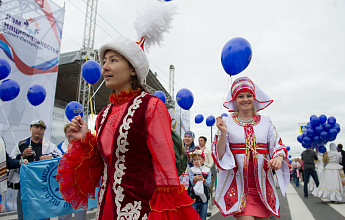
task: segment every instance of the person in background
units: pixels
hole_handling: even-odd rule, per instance
[[[298,160],[300,164],[299,173],[302,180],[300,181],[304,182],[304,177],[303,170],[304,172],[303,160],[300,158],[298,158]]]
[[[344,192],[345,178],[343,168],[338,162],[341,162],[342,156],[340,152],[337,152],[336,145],[332,142],[329,147],[329,152],[323,153],[323,160],[326,165],[325,165],[320,183],[319,188],[314,189],[312,193],[314,196],[336,202],[337,203],[341,203],[345,202],[345,190]]]
[[[323,153],[320,153],[316,148],[316,153],[318,157],[318,160],[313,162],[315,163],[315,168],[318,178],[320,185],[322,181],[322,176],[324,169],[323,157]],[[317,187],[316,186],[315,182],[311,177],[309,184],[308,182],[308,187],[309,191],[313,192]]]
[[[190,190],[190,186],[189,173],[190,168],[194,166],[192,160],[192,158],[190,158],[190,153],[194,152],[196,148],[195,143],[194,145],[195,134],[191,131],[186,131],[184,135],[183,142],[185,151],[187,155],[187,159],[188,163],[185,171],[180,177],[180,183],[185,186],[185,188],[188,192],[189,194]]]
[[[211,178],[211,182],[210,191],[211,199],[213,196],[213,191],[212,191],[214,184],[216,176],[216,171],[212,155],[211,149],[207,148],[206,146],[207,138],[203,136],[200,136],[198,140],[199,142],[199,146],[197,146],[197,148],[202,150],[205,155],[205,161],[204,165],[209,168],[211,169],[211,174],[212,172]],[[213,204],[209,203],[209,208],[207,212],[207,216],[211,216],[212,212],[212,205]]]
[[[201,218],[201,220],[206,220],[207,210],[208,206],[208,202],[210,198],[211,173],[211,171],[209,167],[205,166],[205,159],[206,155],[200,150],[195,150],[194,152],[190,154],[191,159],[192,158],[194,166],[189,170],[189,176],[190,182],[192,187],[191,188],[190,195],[192,199],[195,199],[195,201],[192,205],[192,207],[196,209],[196,210],[199,214]],[[203,188],[203,195],[198,196],[195,192],[194,188],[199,181],[203,181],[199,184],[202,184]]]
[[[204,165],[209,168],[211,168],[213,166],[214,162],[212,156],[212,154],[211,149],[206,147],[207,138],[203,136],[200,136],[198,140],[199,144],[196,148],[197,148],[201,150],[202,150],[205,155],[205,161]]]
[[[343,145],[342,144],[338,144],[337,148],[338,146],[338,152],[340,152],[342,156],[342,158],[340,164],[341,165],[343,166],[343,170],[345,173],[345,151],[343,149]]]
[[[293,180],[295,183],[296,187],[299,187],[299,179],[300,173],[299,175],[299,170],[301,166],[298,159],[296,158],[294,159],[293,160],[291,164],[293,170],[292,172]]]
[[[63,156],[68,150],[68,146],[70,141],[71,142],[74,139],[71,133],[70,126],[70,124],[66,124],[64,127],[64,133],[67,140],[63,141],[56,147],[60,150]],[[74,213],[75,217],[75,220],[85,220],[86,218],[86,210],[82,210]],[[72,213],[69,213],[58,217],[58,220],[72,220]]]
[[[314,160],[318,161],[318,157],[316,153],[312,148],[308,148],[302,152],[303,169],[303,173],[304,179],[303,177],[304,183],[304,197],[307,198],[308,196],[308,188],[309,178],[311,175],[316,185],[316,187],[319,187],[319,182],[317,174],[315,170],[315,164]]]
[[[46,129],[46,124],[41,120],[35,120],[30,123],[30,128],[31,136],[20,141],[17,146],[15,146],[10,155],[11,158],[19,160],[27,159],[29,163],[31,162],[50,159],[56,157],[61,157],[61,154],[55,144],[51,143],[48,139],[44,138],[44,134]],[[19,187],[17,198],[17,209],[18,219],[21,220],[23,219],[22,205],[21,200],[20,188]]]
[[[22,163],[21,161],[16,159],[12,159],[8,154],[6,151],[6,146],[4,141],[2,137],[0,137],[0,213],[6,211],[5,205],[5,194],[7,190],[7,170],[15,169],[20,167]],[[27,164],[28,162],[25,158],[23,161],[24,164]]]

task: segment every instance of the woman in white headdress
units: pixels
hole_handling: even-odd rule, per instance
[[[341,162],[342,156],[340,152],[337,152],[336,146],[333,142],[330,145],[330,151],[324,154],[324,161],[326,165],[323,172],[319,187],[314,190],[312,194],[317,197],[337,202],[344,202],[344,187],[345,181],[344,172],[341,165],[339,163]]]
[[[279,185],[284,196],[289,182],[289,168],[287,164],[282,162],[287,159],[288,153],[269,117],[258,115],[257,112],[265,108],[273,102],[262,90],[247,77],[242,77],[235,80],[232,86],[224,105],[230,112],[234,112],[233,116],[227,118],[217,117],[217,126],[219,130],[212,147],[214,161],[219,169],[218,179],[216,191],[215,202],[223,216],[233,215],[238,219],[269,219],[270,215],[280,216],[279,211],[279,201],[273,178],[272,169],[276,170]]]

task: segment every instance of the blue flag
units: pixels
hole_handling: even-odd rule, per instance
[[[59,185],[56,179],[57,170],[60,158],[52,159],[34,162],[21,166],[20,175],[20,185],[22,205],[24,219],[28,220],[54,217],[82,210],[83,209],[74,210],[69,203],[64,200],[59,190]],[[89,208],[96,208],[98,201],[97,197],[96,199],[89,199]],[[98,191],[94,194],[97,195]]]

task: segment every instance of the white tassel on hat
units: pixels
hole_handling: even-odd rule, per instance
[[[146,6],[147,7],[140,11],[137,17],[134,22],[134,26],[136,30],[139,39],[145,36],[145,51],[152,45],[156,44],[160,46],[164,38],[163,34],[170,31],[168,30],[172,28],[172,23],[173,17],[177,12],[177,7],[172,2],[158,1],[154,1]]]
[[[127,59],[135,69],[139,82],[142,83],[146,77],[148,73],[149,69],[149,63],[145,52],[144,51],[144,44],[146,50],[152,45],[156,44],[160,45],[163,40],[163,33],[167,32],[171,27],[172,16],[176,14],[177,8],[173,4],[169,2],[153,1],[152,4],[146,5],[147,9],[143,9],[139,14],[135,21],[135,26],[138,36],[138,42],[135,42],[127,38],[120,36],[116,37],[111,41],[101,46],[99,50],[99,55],[100,63],[102,63],[107,50],[113,50],[119,53]]]

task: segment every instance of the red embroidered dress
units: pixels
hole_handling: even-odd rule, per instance
[[[267,168],[267,161],[279,155],[283,155],[287,159],[287,152],[275,128],[272,124],[270,118],[266,116],[254,115],[252,123],[244,123],[239,120],[237,116],[227,118],[223,118],[226,124],[228,130],[226,140],[227,144],[225,153],[221,159],[219,159],[217,150],[218,136],[217,134],[212,146],[212,155],[217,166],[220,170],[217,176],[218,179],[215,198],[215,202],[223,216],[234,215],[235,217],[247,215],[249,216],[268,217],[273,214],[279,218],[279,202],[273,177],[272,171]],[[286,163],[282,163],[282,168],[276,171],[279,184],[284,196],[289,180],[289,169]]]
[[[87,197],[92,197],[94,189],[102,175],[101,186],[99,192],[99,202],[96,219],[199,219],[198,213],[190,206],[193,202],[179,183],[175,164],[175,160],[170,128],[170,116],[164,104],[157,98],[139,90],[131,91],[112,94],[110,98],[112,105],[107,106],[99,115],[96,123],[97,137],[88,132],[84,140],[73,141],[68,147],[72,149],[60,161],[57,178],[60,184],[60,190],[66,200],[75,208],[87,208]]]

